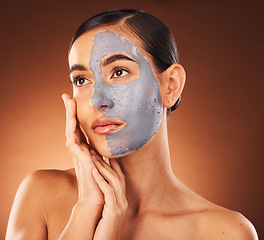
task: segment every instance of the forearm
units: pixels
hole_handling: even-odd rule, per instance
[[[71,216],[65,228],[59,238],[59,240],[70,240],[74,239],[83,240],[92,240],[93,238],[96,227],[101,216],[102,209],[99,209],[99,208],[89,204],[83,203],[77,203],[73,209],[72,212]]]
[[[124,217],[122,216],[116,216],[110,217],[106,216],[105,218],[101,219],[101,220],[98,225],[96,231],[95,230],[94,240],[121,240],[121,237],[123,229],[124,221]]]

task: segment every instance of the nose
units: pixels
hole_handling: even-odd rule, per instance
[[[114,102],[113,102],[110,89],[109,89],[105,86],[100,85],[102,86],[98,87],[100,86],[94,86],[94,90],[91,101],[92,105],[99,110],[107,111],[109,109],[113,108],[114,104]]]

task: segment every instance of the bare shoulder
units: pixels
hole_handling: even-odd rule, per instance
[[[24,184],[34,188],[35,187],[41,191],[42,190],[58,190],[62,188],[60,187],[71,187],[75,188],[77,183],[74,169],[63,170],[59,170],[54,169],[50,170],[39,170],[35,171],[27,176],[22,183],[25,182]]]
[[[46,239],[46,234],[47,220],[49,217],[49,213],[53,211],[57,206],[59,199],[62,206],[68,205],[72,205],[76,198],[76,179],[74,170],[68,170],[64,171],[58,170],[38,170],[28,175],[21,183],[17,192],[10,215],[7,230],[6,239],[16,239],[20,235],[19,239],[30,239],[30,236],[40,236],[35,239]]]
[[[245,217],[241,213],[234,211],[215,205],[209,208],[201,213],[201,217],[202,229],[201,235],[205,235],[200,239],[210,239],[237,240],[259,240],[255,229],[252,223]]]
[[[74,169],[67,170],[38,170],[33,172],[26,177],[22,182],[18,190],[16,198],[22,195],[25,197],[30,198],[44,207],[44,205],[51,203],[52,198],[57,197],[64,197],[68,194],[72,194],[72,192],[76,191],[76,179]]]
[[[25,178],[21,184],[19,188],[18,195],[20,191],[27,197],[27,202],[34,201],[35,206],[42,210],[41,211],[46,222],[48,221],[51,214],[56,212],[60,208],[68,206],[72,206],[77,200],[77,184],[76,177],[74,169],[64,170],[57,170],[38,170],[32,173]]]
[[[185,229],[185,233],[189,229],[191,229],[189,239],[213,240],[259,240],[255,229],[252,223],[245,217],[241,213],[219,206],[192,192],[183,187],[184,199],[184,207],[183,216],[184,216],[181,229]],[[188,227],[184,225],[188,222]]]

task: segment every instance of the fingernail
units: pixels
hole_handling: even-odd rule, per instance
[[[93,160],[98,161],[98,160],[95,155],[92,155]]]
[[[95,174],[99,174],[98,170],[95,168],[93,170]]]

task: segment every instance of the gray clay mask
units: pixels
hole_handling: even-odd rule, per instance
[[[138,149],[148,142],[156,133],[160,126],[162,118],[162,106],[159,85],[150,65],[145,57],[141,55],[137,47],[129,40],[123,36],[109,31],[103,31],[97,33],[94,38],[94,43],[89,64],[95,78],[95,81],[91,103],[95,107],[99,110],[104,110],[104,118],[117,118],[126,122],[127,124],[124,128],[115,133],[110,133],[106,135],[109,151],[111,155],[120,157],[131,153]],[[106,56],[115,53],[123,53],[130,56],[135,59],[140,69],[140,77],[125,84],[121,84],[113,83],[109,86],[101,76],[101,59]],[[103,104],[106,108],[100,109]]]

